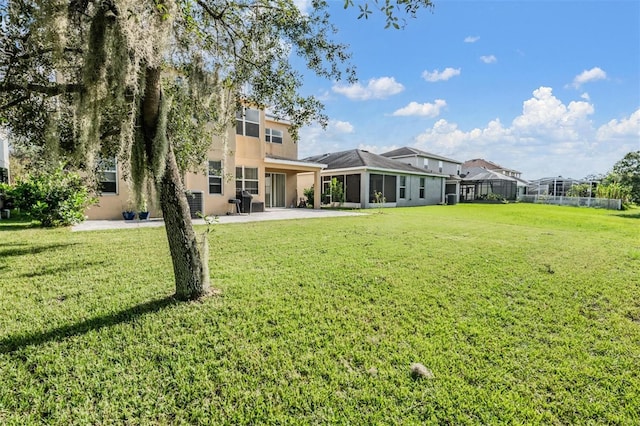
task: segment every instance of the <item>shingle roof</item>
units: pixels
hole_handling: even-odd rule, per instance
[[[496,163],[483,159],[474,159],[463,162],[463,169],[469,169],[479,167],[491,170],[505,170],[517,173],[522,173],[517,170],[504,167]]]
[[[480,167],[474,167],[469,169],[466,175],[462,178],[463,182],[466,181],[475,181],[492,180],[496,180],[517,181],[517,179],[503,174],[495,171]]]
[[[335,169],[356,168],[371,168],[391,170],[424,175],[439,175],[436,173],[430,173],[424,170],[399,161],[366,151],[357,149],[351,150],[324,154],[305,158],[304,160],[318,163],[327,164],[327,170]]]
[[[452,159],[442,156],[424,151],[420,150],[416,148],[408,147],[403,147],[381,154],[382,156],[391,158],[395,157],[418,156],[426,157],[449,162],[458,164],[462,164],[462,162],[457,160]]]

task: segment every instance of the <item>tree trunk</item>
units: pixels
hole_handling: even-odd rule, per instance
[[[196,299],[205,295],[209,292],[209,283],[208,270],[203,263],[209,259],[203,259],[192,224],[189,207],[174,153],[169,140],[164,172],[160,180],[159,190],[160,198],[160,206],[162,210],[173,265],[176,290],[175,297],[182,300]],[[148,147],[158,131],[167,131],[158,127],[158,120],[162,95],[160,80],[160,70],[156,68],[148,68],[146,72],[145,89],[145,95],[142,101],[142,114],[145,137]],[[207,244],[205,238],[202,243]]]
[[[165,171],[160,184],[160,204],[164,218],[166,231],[173,264],[176,289],[176,298],[184,300],[196,299],[209,293],[209,275],[202,272],[209,270],[202,264],[209,259],[202,259],[198,246],[198,242],[193,228],[188,204],[173,150],[170,145],[167,155]],[[208,244],[205,238],[202,244]]]

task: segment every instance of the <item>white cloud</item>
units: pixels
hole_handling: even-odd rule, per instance
[[[395,116],[416,116],[435,117],[439,115],[442,108],[443,108],[447,105],[445,100],[440,99],[436,99],[434,103],[426,103],[420,104],[416,102],[411,102],[406,106],[395,111],[392,115]]]
[[[564,139],[574,140],[582,133],[579,131],[592,126],[587,117],[595,112],[593,106],[587,102],[579,101],[571,101],[567,107],[554,96],[550,87],[540,87],[533,92],[533,97],[523,103],[523,113],[513,120],[513,129],[519,133],[529,137],[543,134],[547,137],[551,137],[555,140]]]
[[[580,97],[585,100],[588,101],[590,101],[590,95],[586,92],[584,92]]]
[[[479,36],[466,36],[464,40],[465,43],[473,43],[477,42],[480,38]]]
[[[604,173],[629,151],[640,149],[640,109],[625,118],[612,120],[596,129],[591,120],[594,110],[593,104],[583,101],[573,101],[566,103],[555,97],[550,87],[540,87],[534,91],[531,98],[524,101],[521,113],[513,119],[510,125],[503,125],[499,119],[492,120],[487,125],[466,131],[454,123],[441,119],[414,138],[415,147],[463,161],[473,158],[483,158],[522,171],[524,178],[531,179],[546,176],[559,176],[581,178],[591,173]]]
[[[348,86],[335,85],[331,89],[336,93],[341,94],[353,100],[384,99],[404,91],[404,86],[396,81],[394,77],[382,77],[377,79],[374,78],[369,80],[366,86],[363,86],[359,83]]]
[[[575,77],[572,84],[571,84],[574,88],[579,89],[582,84],[599,80],[606,79],[607,77],[606,72],[602,70],[602,69],[598,67],[591,68],[593,69],[583,71],[583,72]]]
[[[298,158],[305,158],[309,156],[327,152],[343,151],[346,146],[352,146],[354,138],[355,128],[349,121],[330,120],[324,129],[317,124],[302,127],[299,132],[300,140]]]
[[[370,152],[377,154],[380,154],[397,149],[400,146],[395,145],[381,146],[366,144],[362,144],[362,143],[358,145],[358,149]]]
[[[458,68],[456,69],[448,67],[441,72],[437,70],[430,72],[425,70],[422,74],[422,76],[425,80],[429,82],[446,81],[455,76],[460,75],[462,69]]]
[[[354,131],[354,126],[350,123],[349,122],[336,120],[337,121],[330,121],[328,127],[340,133],[346,133],[346,134],[355,132]]]
[[[480,59],[481,61],[487,64],[494,63],[498,60],[497,59],[494,55],[484,55],[480,57]]]
[[[620,120],[614,119],[599,128],[597,132],[597,138],[599,142],[606,142],[612,139],[627,138],[631,140],[635,140],[636,150],[640,149],[640,109],[638,109],[627,118],[624,118]]]

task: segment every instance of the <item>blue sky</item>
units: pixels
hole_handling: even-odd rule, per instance
[[[303,91],[323,99],[330,121],[326,131],[315,125],[302,129],[299,150],[300,158],[332,151],[358,148],[380,153],[402,146],[411,146],[461,161],[483,158],[520,171],[526,179],[553,176],[580,178],[593,173],[605,173],[629,151],[640,150],[640,1],[470,1],[436,0],[433,11],[423,11],[402,30],[384,29],[383,17],[378,15],[366,20],[357,20],[358,8],[343,10],[341,0],[331,2],[333,21],[339,29],[336,39],[349,45],[360,81],[354,86],[307,76]]]

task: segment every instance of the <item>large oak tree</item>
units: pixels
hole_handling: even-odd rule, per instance
[[[75,164],[90,172],[98,156],[116,155],[132,180],[135,193],[140,194],[146,181],[157,188],[173,263],[177,298],[195,299],[209,292],[208,272],[192,224],[181,178],[182,170],[202,165],[213,133],[224,135],[234,119],[237,108],[244,104],[268,107],[277,115],[292,120],[294,136],[298,127],[313,120],[325,121],[319,100],[299,95],[303,75],[289,63],[293,55],[301,56],[309,70],[329,79],[353,79],[347,47],[332,40],[335,33],[325,0],[312,0],[309,11],[302,12],[291,0],[0,0],[3,30],[0,41],[0,119],[11,129],[14,139],[42,147],[47,157],[63,156],[75,159]],[[399,15],[413,16],[419,8],[432,6],[430,0],[386,0],[370,3],[386,16],[387,26],[400,27]],[[370,15],[369,3],[359,4],[361,18]],[[354,5],[351,0],[345,0],[345,9]]]

